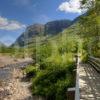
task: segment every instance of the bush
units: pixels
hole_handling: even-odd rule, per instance
[[[29,66],[24,70],[28,78],[30,78],[34,77],[39,70],[38,66],[30,66],[32,65]]]
[[[66,90],[67,92],[67,88],[73,85],[73,81],[72,74],[70,73],[73,69],[72,70],[73,66],[69,65],[71,66],[64,66],[66,67],[62,66],[57,66],[55,65],[54,67],[54,64],[50,64],[52,65],[46,68],[46,69],[39,72],[38,72],[37,76],[33,79],[32,90],[33,95],[39,95],[47,98],[47,100],[52,100],[50,99],[54,100],[65,100],[66,96],[65,95]],[[59,99],[58,98],[59,96]]]
[[[67,79],[57,81],[56,85],[56,89],[55,100],[66,100],[66,94],[67,88],[74,86],[73,85],[72,77],[70,76],[68,77],[65,78]]]

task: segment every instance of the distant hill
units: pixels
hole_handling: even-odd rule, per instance
[[[0,53],[4,53],[7,47],[6,45],[1,42],[0,43]]]
[[[41,35],[41,34],[45,36],[46,35],[55,35],[59,33],[63,30],[67,28],[71,25],[72,21],[68,20],[55,20],[57,21],[52,21],[45,24],[46,25],[40,24],[34,24],[30,26],[27,27],[24,33],[20,34],[22,35],[20,36],[19,37],[14,44],[11,45],[13,46],[17,46],[15,45],[22,47],[24,46],[26,41],[28,41],[30,43],[31,42],[35,42],[35,37]]]
[[[1,41],[0,43],[0,47],[5,46]]]

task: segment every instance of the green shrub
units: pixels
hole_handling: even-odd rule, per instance
[[[68,87],[72,86],[73,84],[73,80],[71,72],[72,72],[73,65],[71,66],[72,65],[66,66],[60,66],[62,65],[57,66],[55,65],[54,67],[54,64],[50,64],[52,65],[46,68],[46,69],[39,72],[38,72],[37,76],[33,79],[32,90],[33,95],[39,95],[47,98],[47,100],[65,100],[64,98],[66,98],[65,93]],[[59,99],[58,98],[59,95]]]
[[[57,81],[56,85],[56,89],[55,100],[66,100],[66,94],[67,88],[74,86],[73,85],[72,77],[70,75],[69,77],[65,77],[67,78],[62,80]]]
[[[32,65],[29,66],[24,70],[27,76],[27,77],[31,78],[34,77],[39,70],[38,66],[30,66]]]

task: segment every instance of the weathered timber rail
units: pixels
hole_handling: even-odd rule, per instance
[[[74,69],[75,79],[75,87],[69,88],[68,87],[67,94],[67,99],[70,100],[80,100],[80,96],[79,85],[79,67],[80,59],[78,55],[76,55],[75,58],[76,58],[76,62],[75,63],[76,69]]]
[[[89,99],[94,100],[100,100],[100,59],[98,58],[94,58],[96,57],[89,56],[88,59],[88,64],[83,64],[79,62],[80,61],[78,56],[77,58],[77,62],[76,60],[77,63],[76,76],[76,80],[75,95],[75,100],[91,100]]]
[[[76,80],[75,93],[75,100],[80,100],[80,96],[79,85],[79,66],[80,60],[79,56],[77,56],[76,61]]]
[[[86,64],[87,63],[83,63],[79,64],[79,86],[80,92],[79,90],[80,94],[80,100],[100,100],[100,59],[99,58],[91,57],[92,56],[88,57],[88,63]]]
[[[88,63],[92,65],[90,66],[93,66],[96,70],[96,71],[100,73],[100,59],[98,58],[94,58],[96,57],[89,56]]]

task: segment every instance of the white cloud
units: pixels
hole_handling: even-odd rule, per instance
[[[58,9],[61,11],[63,11],[71,13],[79,13],[80,14],[82,12],[80,8],[80,4],[81,6],[80,1],[81,0],[68,0],[70,1],[66,1],[61,4]]]
[[[17,21],[12,20],[8,20],[8,19],[0,16],[0,29],[5,30],[16,30],[21,29],[26,27],[26,26],[22,24]]]

